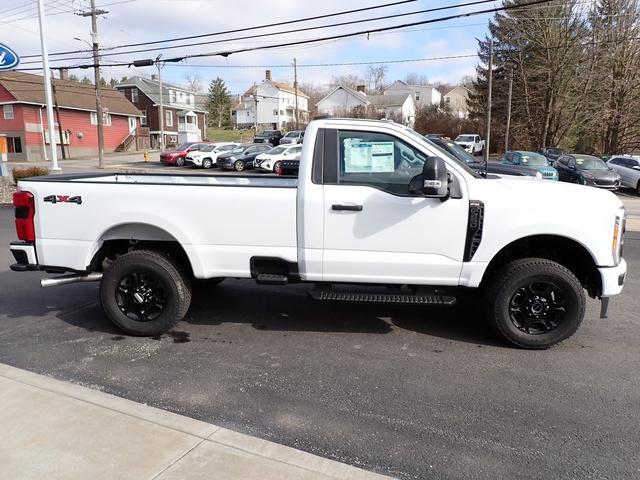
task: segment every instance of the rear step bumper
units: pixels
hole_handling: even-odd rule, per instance
[[[312,290],[308,295],[317,300],[374,303],[411,304],[446,305],[454,305],[457,301],[456,297],[440,295],[398,294],[390,293],[344,292],[322,289],[318,290]]]

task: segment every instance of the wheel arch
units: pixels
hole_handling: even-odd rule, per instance
[[[591,297],[599,297],[602,292],[602,279],[595,259],[589,250],[581,243],[571,238],[560,235],[531,235],[512,241],[497,252],[489,263],[482,278],[481,286],[485,284],[501,267],[512,261],[529,257],[544,258],[559,263],[568,269],[575,275]]]
[[[88,264],[87,271],[103,271],[108,263],[118,256],[133,250],[152,250],[160,252],[178,261],[193,278],[194,274],[194,266],[192,260],[187,253],[178,239],[168,231],[158,226],[140,222],[129,222],[112,226],[102,233],[92,250],[94,251]]]

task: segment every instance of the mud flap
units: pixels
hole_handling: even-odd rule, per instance
[[[609,318],[608,317],[609,297],[602,297],[601,300],[600,318],[603,319]]]

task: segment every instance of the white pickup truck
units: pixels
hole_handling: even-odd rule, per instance
[[[192,279],[250,278],[264,284],[315,283],[309,294],[319,300],[453,305],[460,296],[484,303],[486,316],[504,340],[523,348],[546,348],[573,335],[585,315],[585,294],[602,299],[601,317],[605,317],[609,298],[621,292],[627,268],[622,256],[625,210],[613,193],[577,185],[481,176],[410,129],[387,121],[325,119],[314,121],[307,127],[298,178],[251,176],[136,174],[77,174],[33,178],[20,181],[14,199],[18,240],[9,246],[15,258],[14,271],[45,271],[64,275],[42,280],[43,287],[85,281],[100,281],[100,299],[107,316],[122,329],[134,335],[157,335],[170,329],[188,313]],[[216,205],[215,209],[190,209],[183,205]]]
[[[456,137],[455,142],[462,148],[469,153],[473,155],[480,155],[484,152],[485,142],[479,135],[475,134],[461,134]]]

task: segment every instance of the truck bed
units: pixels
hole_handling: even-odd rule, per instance
[[[208,278],[217,276],[236,277],[250,277],[250,257],[278,257],[293,262],[297,261],[296,218],[297,179],[265,176],[131,174],[78,174],[37,177],[20,181],[20,189],[34,194],[36,208],[35,219],[37,260],[40,265],[62,266],[80,271],[87,269],[93,257],[104,241],[115,239],[165,241],[177,241],[190,259],[196,278]]]

